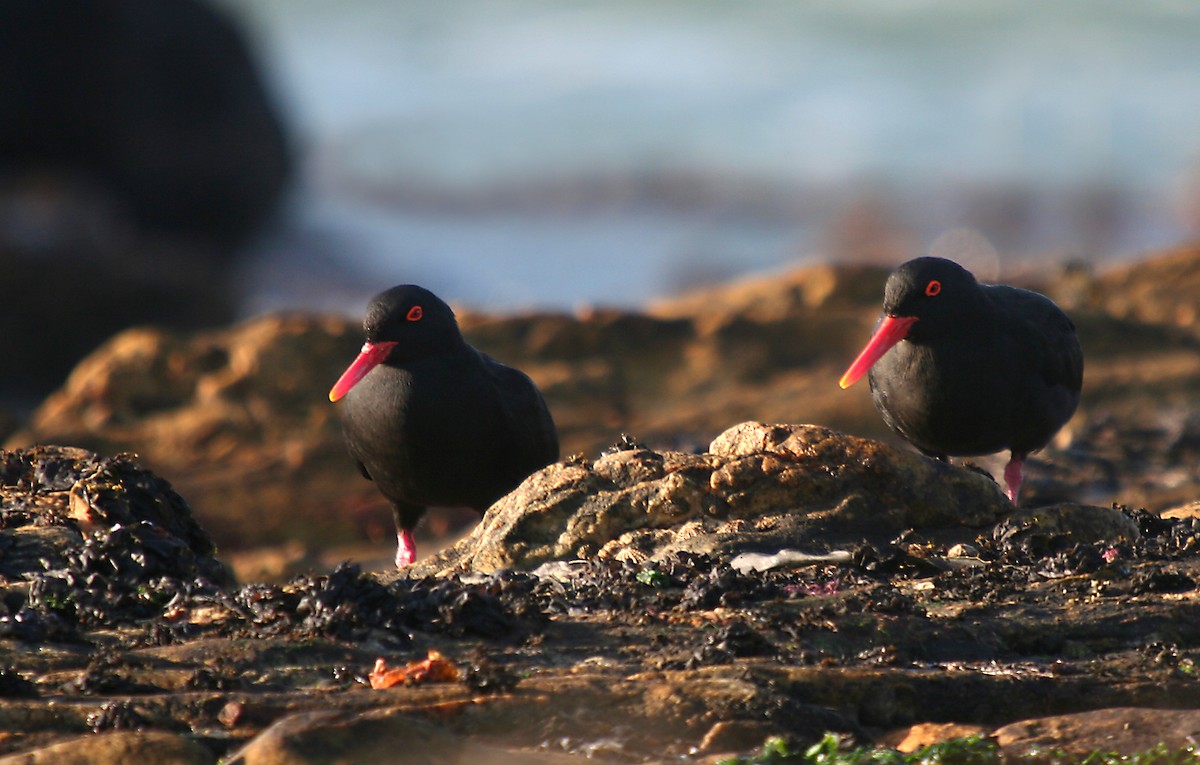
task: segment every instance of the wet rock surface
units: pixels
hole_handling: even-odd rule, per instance
[[[207,532],[196,522],[187,504],[165,480],[139,466],[132,456],[103,457],[78,448],[47,446],[17,451],[0,451],[0,544],[4,554],[0,561],[0,576],[18,577],[38,563],[57,570],[72,561],[87,563],[91,556],[83,554],[88,545],[97,550],[107,545],[125,550],[138,545],[162,560],[170,572],[189,579],[201,574],[220,581],[228,576],[213,554],[216,550]]]
[[[325,762],[333,755],[383,763],[418,762],[400,740],[427,741],[431,763],[476,755],[496,762],[663,761],[693,752],[701,761],[774,734],[805,742],[835,730],[867,743],[895,729],[928,720],[998,727],[1031,718],[1151,705],[1185,708],[1200,703],[1193,677],[1199,644],[1200,522],[1129,509],[1060,505],[1006,513],[990,477],[928,461],[925,494],[954,490],[933,516],[913,510],[876,529],[840,525],[835,501],[823,521],[793,528],[792,546],[825,549],[825,554],[735,568],[734,546],[699,552],[668,543],[650,555],[619,554],[627,531],[595,523],[588,556],[566,546],[529,571],[508,568],[380,580],[349,565],[276,584],[232,583],[215,568],[210,545],[170,486],[126,458],[104,458],[77,450],[45,449],[3,454],[4,539],[31,528],[63,531],[13,558],[5,541],[0,690],[1,753],[31,753],[45,762],[72,761],[84,741],[103,742],[121,757],[172,757],[181,762],[213,762],[241,751],[239,762]],[[577,485],[654,486],[694,460],[704,465],[710,499],[736,511],[735,522],[770,525],[782,507],[801,515],[805,498],[833,494],[801,471],[806,458],[834,466],[836,454],[871,455],[881,483],[894,483],[911,455],[819,428],[746,423],[721,436],[705,455],[657,454],[638,448],[598,457]],[[417,667],[434,651],[457,668],[452,680],[434,681],[414,669],[400,684],[374,691],[366,680],[377,660]],[[756,471],[754,481],[711,481],[728,464],[748,460]],[[685,537],[694,518],[684,515],[658,527],[658,538]],[[576,503],[576,515],[559,519],[560,532],[580,523],[587,503]],[[977,507],[975,528],[953,523],[970,505]],[[899,488],[879,503],[919,502]],[[70,497],[96,497],[83,513]],[[769,453],[782,467],[760,470]]]

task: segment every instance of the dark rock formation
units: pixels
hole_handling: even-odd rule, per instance
[[[136,528],[144,524],[154,528],[155,533],[178,543],[178,547],[196,557],[199,570],[219,581],[225,577],[219,564],[212,558],[215,548],[206,531],[195,520],[188,505],[167,482],[139,466],[131,456],[101,457],[78,448],[42,446],[24,450],[0,451],[0,534],[5,552],[0,565],[11,578],[44,567],[56,568],[64,564],[67,552],[80,545],[85,534],[96,531],[110,532],[116,528]],[[58,543],[25,547],[23,540],[31,536]],[[183,565],[182,559],[171,562]]]
[[[127,0],[118,3],[78,0],[64,4],[11,0],[0,9],[0,102],[5,105],[0,127],[0,173],[63,173],[98,185],[129,211],[140,228],[183,235],[187,239],[236,242],[252,231],[274,210],[289,172],[290,162],[282,125],[242,35],[224,14],[203,0]]]
[[[0,600],[0,637],[37,642],[49,639],[72,639],[79,627],[107,625],[159,616],[172,594],[200,580],[215,586],[227,585],[233,580],[225,566],[215,559],[213,542],[192,516],[189,507],[168,483],[137,465],[130,457],[104,458],[81,449],[47,446],[18,451],[0,451]]]
[[[275,214],[289,179],[291,161],[282,123],[240,31],[224,13],[203,0],[66,1],[13,0],[0,5],[0,269],[8,288],[0,307],[0,353],[6,372],[0,383],[0,401],[24,408],[58,385],[81,357],[120,329],[148,322],[189,329],[226,323],[233,318],[238,297],[232,269],[239,247]]]

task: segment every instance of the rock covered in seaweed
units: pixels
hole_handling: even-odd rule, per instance
[[[25,450],[0,452],[0,574],[6,607],[0,617],[0,635],[38,641],[71,633],[78,626],[127,622],[159,615],[174,592],[202,581],[213,587],[232,583],[228,569],[214,557],[214,542],[195,520],[188,506],[168,482],[139,466],[131,456],[103,457],[75,447],[40,446]]]
[[[237,588],[225,566],[214,557],[215,545],[168,482],[139,466],[131,456],[103,457],[76,447],[43,446],[21,451],[0,451],[0,637],[32,642],[77,641],[92,628],[129,627],[127,639],[133,643],[166,644],[211,634],[256,639],[284,634],[337,637],[348,640],[370,636],[381,643],[408,644],[410,630],[440,631],[456,635],[505,636],[528,629],[538,619],[521,615],[508,601],[525,590],[514,585],[492,591],[469,588],[453,580],[402,581],[387,587],[355,566],[341,565],[327,575],[297,576],[284,585],[248,584]]]
[[[658,452],[638,448],[607,454],[594,462],[566,461],[544,468],[491,508],[472,534],[453,547],[406,570],[409,576],[468,571],[489,572],[504,568],[530,569],[550,560],[597,557],[636,560],[656,559],[675,552],[727,555],[744,550],[776,549],[791,546],[825,547],[831,540],[860,538],[865,534],[896,533],[908,528],[985,526],[1012,509],[997,485],[983,473],[935,461],[870,439],[847,436],[823,427],[808,425],[768,425],[749,421],[731,428],[716,438],[706,453]]]
[[[0,573],[11,578],[41,568],[42,559],[52,567],[63,563],[71,547],[78,547],[89,533],[97,532],[109,535],[122,528],[133,534],[158,536],[164,544],[193,557],[196,566],[218,579],[226,578],[223,567],[213,556],[216,548],[207,532],[198,524],[185,500],[163,479],[139,465],[131,455],[105,457],[75,447],[39,446],[28,449],[0,452],[0,542],[6,553],[0,565]],[[34,538],[65,543],[26,549],[25,541]],[[27,554],[13,555],[21,549]]]

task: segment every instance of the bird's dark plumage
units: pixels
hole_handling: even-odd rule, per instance
[[[366,341],[360,354],[330,391],[330,400],[344,399],[341,413],[348,450],[365,476],[373,480],[393,507],[398,533],[397,565],[406,565],[416,557],[411,532],[429,506],[467,506],[482,512],[533,472],[559,458],[559,446],[555,426],[540,392],[526,375],[495,360],[466,344],[450,307],[428,290],[412,285],[401,285],[377,295],[370,303],[364,321]]]
[[[1046,445],[1077,409],[1082,385],[1083,355],[1073,322],[1051,301],[1039,293],[1003,285],[980,285],[971,274],[953,261],[925,256],[905,263],[892,273],[885,286],[884,316],[871,340],[841,380],[844,389],[868,371],[873,400],[887,425],[928,455],[935,457],[981,455],[1009,449],[1012,458],[1004,473],[1009,497],[1016,503],[1025,456]]]

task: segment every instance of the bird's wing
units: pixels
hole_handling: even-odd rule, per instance
[[[504,411],[510,427],[524,443],[536,444],[544,465],[555,461],[559,458],[559,445],[557,431],[548,407],[538,388],[525,373],[501,363],[481,353],[489,374],[504,404]]]
[[[1015,324],[1020,329],[1019,340],[1030,352],[1027,356],[1037,360],[1039,372],[1047,385],[1053,387],[1060,386],[1077,395],[1082,386],[1083,366],[1083,354],[1074,323],[1061,309],[1043,295],[1027,290],[1009,287],[1004,289],[1011,295],[1008,301]]]

